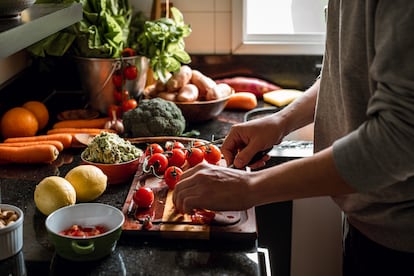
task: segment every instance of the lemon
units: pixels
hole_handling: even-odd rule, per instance
[[[102,195],[105,190],[107,186],[107,177],[100,168],[92,165],[80,165],[73,168],[66,174],[65,179],[70,182],[76,191],[76,195],[77,201],[82,202],[86,202],[91,201],[97,198]]]
[[[72,185],[67,180],[62,177],[56,176],[49,176],[40,181],[36,186],[34,193],[34,199],[36,206],[44,215],[48,215],[54,211],[62,207],[75,204],[76,202],[76,192]]]

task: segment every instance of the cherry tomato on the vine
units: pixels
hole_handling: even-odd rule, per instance
[[[154,196],[153,190],[147,187],[141,187],[135,191],[133,195],[133,199],[134,203],[139,207],[137,208],[150,208],[154,201]]]
[[[136,54],[135,50],[134,50],[131,48],[124,48],[121,53],[121,56],[125,57],[129,57],[137,55]]]
[[[134,99],[127,99],[129,100],[124,100],[122,103],[122,108],[123,112],[125,112],[132,109],[136,108],[138,104],[136,100]]]
[[[206,145],[204,151],[204,158],[208,163],[213,164],[217,164],[221,159],[221,151],[216,145],[210,144],[211,145]]]
[[[162,175],[164,173],[168,166],[168,158],[162,153],[154,153],[149,157],[146,170],[147,169],[151,169],[152,167],[153,172],[158,175]]]
[[[204,152],[206,147],[205,143],[200,141],[194,141],[192,145],[192,147],[197,148],[198,148],[202,151]]]
[[[123,77],[121,73],[119,72],[121,71],[116,71],[112,76],[112,81],[115,87],[119,88],[122,87],[122,86],[125,82]]]
[[[180,179],[181,174],[183,173],[182,169],[176,166],[169,166],[166,170],[164,174],[164,178],[165,182],[168,186],[170,190],[173,190]]]
[[[120,103],[122,102],[122,92],[117,90],[114,90],[113,94],[115,102]]]
[[[199,148],[194,147],[187,151],[186,158],[190,166],[192,167],[200,163],[204,160],[204,155],[203,151]]]
[[[147,156],[149,156],[155,153],[163,153],[164,151],[164,150],[161,145],[160,145],[156,143],[152,143],[150,144],[146,147],[145,154]]]
[[[165,147],[167,151],[171,151],[173,149],[178,149],[176,148],[180,149],[185,150],[185,148],[184,144],[178,141],[168,141],[165,143]]]
[[[167,151],[168,153],[167,157],[168,157],[169,166],[174,166],[181,167],[185,164],[186,158],[186,154],[182,149],[176,148],[171,149],[173,150]]]
[[[124,69],[123,73],[124,73],[125,78],[129,80],[133,80],[137,78],[138,72],[137,67],[134,65],[127,65]]]
[[[122,96],[121,100],[122,102],[126,101],[130,99],[129,91],[125,89],[122,91]]]

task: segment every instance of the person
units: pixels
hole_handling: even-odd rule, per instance
[[[195,208],[205,208],[213,210],[242,210],[268,203],[320,196],[331,196],[344,213],[344,226],[343,275],[414,275],[414,159],[414,55],[414,36],[410,35],[414,27],[414,2],[407,0],[383,0],[351,1],[329,0],[327,12],[326,48],[320,78],[298,99],[274,115],[234,125],[229,132],[221,148],[227,164],[239,168],[245,167],[255,153],[278,143],[290,132],[314,121],[314,156],[294,160],[269,168],[251,171],[222,168],[204,163],[185,171],[173,194],[173,201],[177,209],[183,212],[189,212]],[[251,166],[255,168],[264,165],[265,158]]]

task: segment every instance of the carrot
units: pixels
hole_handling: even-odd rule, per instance
[[[59,151],[60,153],[64,148],[64,147],[63,143],[57,140],[50,140],[48,141],[41,141],[23,142],[19,142],[9,143],[11,142],[5,143],[0,143],[0,147],[20,147],[38,145],[45,144],[54,145]]]
[[[56,123],[51,127],[53,128],[104,128],[106,122],[107,122],[111,119],[108,117],[101,117],[103,118],[88,119],[84,119],[66,120],[60,121]]]
[[[47,131],[47,134],[55,134],[59,133],[64,134],[70,134],[72,135],[80,133],[93,134],[97,135],[98,134],[105,131],[107,132],[116,133],[116,131],[112,129],[96,128],[54,128],[56,129],[51,129]]]
[[[226,104],[225,109],[229,109],[251,110],[257,106],[257,100],[256,95],[250,92],[238,92],[233,94],[232,94]]]
[[[60,134],[49,134],[41,135],[26,137],[18,137],[8,138],[4,140],[4,143],[12,143],[27,142],[31,142],[46,141],[55,140],[59,141],[63,144],[64,148],[70,148],[72,144],[72,139],[73,139],[72,135],[63,133],[58,133]]]
[[[35,145],[20,147],[0,147],[0,164],[19,163],[28,164],[49,163],[53,162],[59,156],[59,152],[57,148],[53,145],[40,144],[42,145]]]

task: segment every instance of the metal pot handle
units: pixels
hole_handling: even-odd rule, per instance
[[[75,253],[84,255],[89,254],[93,252],[95,248],[94,243],[93,241],[81,241],[73,240],[71,243],[72,249],[73,249]]]
[[[120,69],[122,64],[120,60],[117,60],[112,63],[112,69],[108,76],[104,82],[98,94],[100,94],[104,89],[108,82],[109,82],[115,71]]]

